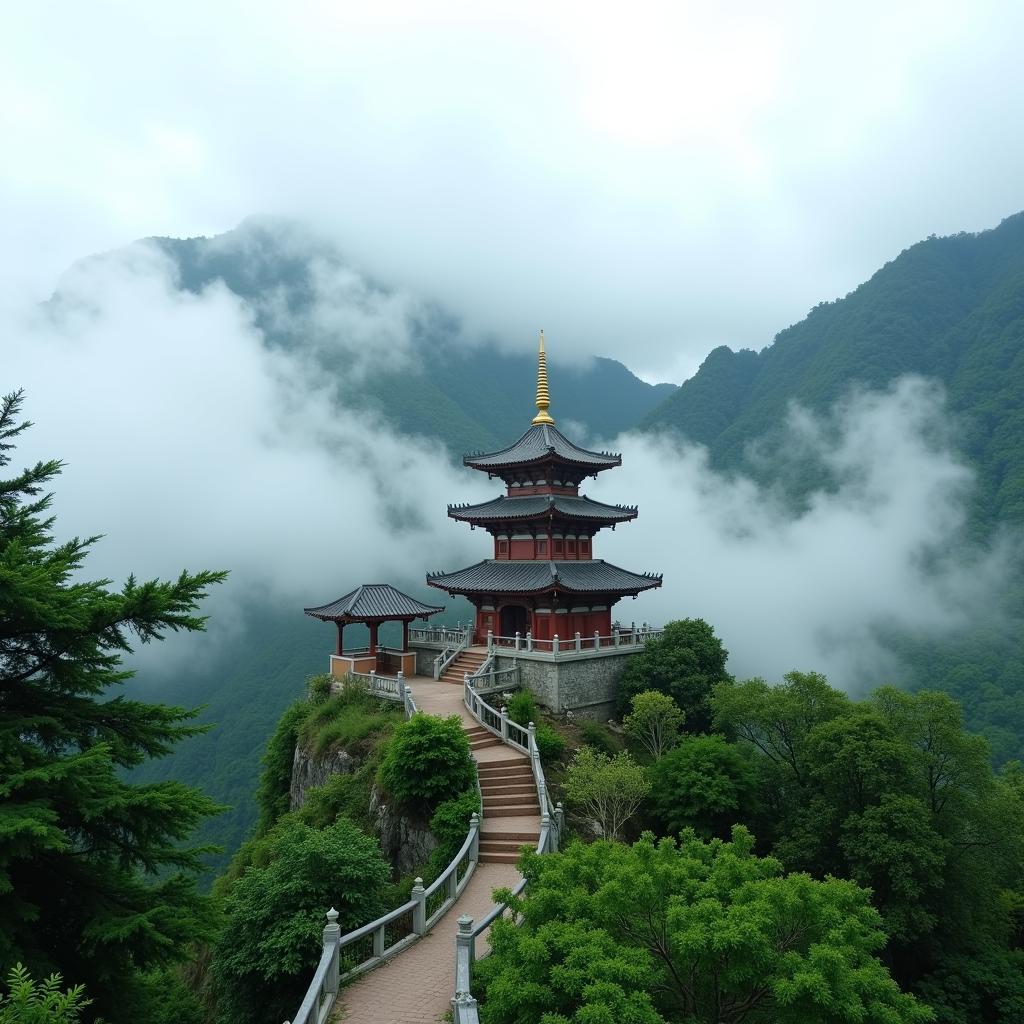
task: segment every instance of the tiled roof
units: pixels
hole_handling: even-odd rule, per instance
[[[568,462],[596,468],[607,468],[621,465],[621,455],[608,452],[594,452],[578,447],[552,425],[533,425],[510,447],[494,453],[476,453],[464,456],[463,462],[467,466],[498,469],[537,462],[553,455]]]
[[[604,504],[582,496],[554,495],[541,494],[517,497],[500,496],[488,502],[474,505],[450,505],[447,510],[450,517],[462,520],[495,520],[537,518],[552,514],[574,518],[620,522],[636,518],[637,507]]]
[[[634,593],[661,586],[661,574],[637,574],[600,560],[556,561],[485,560],[466,568],[449,573],[427,573],[427,584],[454,593],[540,593],[554,588],[570,592]]]
[[[443,610],[443,607],[430,606],[416,600],[386,584],[364,584],[327,605],[303,609],[306,614],[326,621],[337,620],[425,618]]]

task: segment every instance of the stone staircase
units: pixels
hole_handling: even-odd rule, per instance
[[[516,863],[523,844],[536,845],[540,834],[537,825],[539,810],[536,788],[529,764],[524,757],[478,762],[478,769],[483,799],[483,823],[480,835],[480,863]],[[493,738],[500,745],[500,740]]]
[[[479,649],[467,648],[456,655],[441,675],[441,680],[448,683],[463,685],[465,674],[472,674],[477,671],[487,658],[486,649]]]

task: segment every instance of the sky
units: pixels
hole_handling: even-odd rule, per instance
[[[48,295],[58,275],[77,258],[149,235],[216,235],[251,215],[292,216],[337,240],[357,268],[422,298],[442,301],[474,331],[510,348],[530,343],[541,326],[560,359],[618,356],[646,379],[681,381],[719,344],[760,348],[815,304],[845,294],[906,247],[928,235],[985,229],[1024,207],[1024,63],[1019,58],[1024,6],[1011,2],[701,4],[644,2],[607,10],[583,3],[208,3],[42,2],[5,9],[0,37],[0,219],[0,273],[7,302]]]
[[[1024,14],[1011,4],[748,5],[634,5],[612,18],[578,5],[174,5],[36,3],[5,11],[0,51],[0,371],[2,391],[23,384],[31,430],[17,460],[61,456],[68,464],[56,490],[61,535],[102,533],[89,570],[117,579],[175,574],[184,567],[230,568],[233,576],[207,609],[242,630],[246,600],[275,600],[293,609],[329,600],[360,582],[390,581],[428,598],[423,571],[456,568],[486,557],[486,538],[446,519],[447,502],[484,500],[494,489],[452,463],[437,441],[412,441],[332,403],[315,358],[323,345],[345,348],[351,374],[367,372],[366,358],[401,361],[418,303],[437,299],[496,344],[533,349],[539,325],[560,360],[611,354],[650,379],[683,380],[716,344],[758,347],[820,300],[846,293],[904,247],[929,234],[985,228],[1024,206],[1024,64],[1015,52]],[[789,420],[793,451],[810,451],[843,481],[796,517],[750,479],[716,477],[701,449],[633,435],[608,440],[625,464],[589,489],[595,498],[640,505],[640,520],[598,540],[594,554],[631,569],[664,572],[664,588],[619,608],[622,618],[654,622],[698,614],[719,628],[737,674],[776,677],[793,668],[822,670],[848,689],[895,669],[874,638],[878,625],[948,633],[990,606],[1010,560],[1003,549],[974,550],[963,542],[964,506],[973,481],[948,439],[944,398],[930,383],[909,379],[880,394],[851,395],[823,426],[795,408]],[[289,218],[289,230],[340,245],[352,268],[325,267],[291,353],[269,350],[255,322],[256,310],[220,286],[183,295],[161,254],[143,246],[67,271],[79,257],[149,235],[217,234],[252,216]],[[60,277],[63,303],[40,309]],[[921,566],[946,552],[926,577]]]

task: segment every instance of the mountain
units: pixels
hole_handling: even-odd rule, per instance
[[[720,347],[709,354],[697,374],[646,415],[642,426],[648,430],[672,430],[708,447],[715,468],[754,470],[743,462],[747,446],[756,438],[770,446],[793,399],[814,411],[823,411],[857,384],[880,388],[902,374],[917,373],[942,382],[955,417],[960,448],[980,477],[974,519],[985,528],[999,522],[1024,523],[1024,213],[1019,213],[988,232],[929,238],[907,249],[844,299],[818,304],[805,319],[783,331],[761,352]]]
[[[914,373],[942,382],[952,414],[952,440],[978,477],[969,518],[970,539],[984,541],[997,532],[1016,534],[1024,521],[1024,212],[988,231],[927,239],[907,249],[845,298],[817,305],[804,320],[784,330],[762,351],[714,349],[694,376],[643,418],[642,429],[676,433],[708,447],[712,466],[787,485],[794,497],[823,484],[821,464],[786,470],[786,458],[772,458],[791,401],[821,413],[855,387],[881,388],[903,374]],[[1000,600],[987,609],[985,626],[943,637],[888,634],[880,638],[901,663],[900,686],[946,690],[962,702],[969,726],[989,738],[996,761],[1022,758],[1024,747],[1024,573],[1017,565]],[[757,459],[747,459],[748,445],[757,440]]]
[[[537,358],[530,338],[513,354],[503,353],[485,339],[466,337],[457,318],[436,304],[413,299],[400,290],[378,282],[356,269],[338,249],[288,223],[251,220],[235,230],[213,238],[154,238],[145,240],[159,247],[176,266],[181,289],[196,293],[219,282],[250,305],[268,345],[308,349],[334,377],[339,397],[349,406],[374,408],[400,432],[442,439],[456,458],[469,451],[503,446],[523,432],[523,397],[533,393]],[[573,423],[579,440],[610,438],[634,426],[676,387],[670,384],[648,385],[615,360],[596,356],[584,365],[559,361],[557,339],[551,339],[555,401],[560,421]],[[403,358],[382,357],[384,349]]]

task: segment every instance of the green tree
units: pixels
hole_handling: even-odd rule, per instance
[[[92,1001],[84,997],[84,986],[80,985],[61,992],[62,979],[59,973],[52,974],[42,982],[36,983],[26,968],[20,962],[10,969],[6,980],[8,995],[0,995],[0,1024],[77,1024],[83,1011]]]
[[[637,811],[650,789],[650,782],[643,768],[625,751],[612,756],[585,746],[578,749],[567,769],[564,784],[565,796],[574,810],[595,822],[602,836],[613,840],[619,838],[623,826]]]
[[[684,736],[679,745],[659,759],[650,769],[652,784],[650,802],[655,818],[668,834],[675,835],[689,827],[702,837],[727,836],[732,824],[742,820],[754,791],[755,775],[750,759],[738,745],[728,743],[721,735]]]
[[[642,745],[655,760],[673,746],[677,740],[686,716],[671,697],[653,690],[635,694],[631,700],[631,712],[624,718],[623,725],[625,733]]]
[[[390,873],[376,842],[345,818],[326,828],[315,830],[289,815],[263,838],[258,858],[232,886],[225,900],[226,924],[211,964],[219,1020],[230,1024],[276,1024],[295,1013],[321,954],[326,910],[333,905],[338,911],[342,934],[370,921],[383,910],[382,897]]]
[[[107,580],[89,581],[82,576],[83,562],[95,538],[53,542],[50,494],[41,493],[62,468],[59,461],[44,461],[0,483],[0,968],[6,971],[20,960],[36,975],[55,970],[90,991],[97,1011],[114,1020],[133,1019],[132,1005],[139,992],[139,969],[155,968],[181,957],[187,943],[213,935],[215,920],[210,902],[195,889],[202,850],[180,846],[200,823],[219,809],[198,791],[172,781],[133,786],[124,770],[167,753],[176,742],[201,730],[188,724],[195,712],[128,699],[112,691],[132,675],[120,665],[132,637],[143,643],[162,638],[166,631],[201,630],[205,621],[193,612],[211,585],[225,578],[221,572],[182,573],[174,582],[128,580],[118,592]],[[8,465],[14,441],[29,424],[17,422],[21,392],[0,401],[0,466]]]
[[[685,714],[687,727],[692,732],[706,731],[711,724],[710,696],[716,684],[729,678],[726,668],[727,652],[709,624],[700,619],[685,619],[667,623],[661,635],[648,641],[643,650],[631,659],[620,681],[617,700],[620,716],[627,712],[634,695],[644,691],[653,690],[669,695]]]
[[[520,864],[528,881],[524,897],[512,904],[522,923],[518,940],[511,922],[496,922],[492,934],[492,955],[478,967],[486,1024],[517,1024],[527,1021],[656,1021],[636,995],[647,992],[664,1020],[688,1024],[742,1024],[761,1020],[781,1024],[834,1024],[837,1020],[873,1024],[917,1024],[934,1019],[930,1009],[900,990],[876,955],[886,939],[866,891],[848,881],[832,878],[819,882],[804,874],[785,874],[778,860],[755,857],[753,836],[738,825],[730,842],[704,842],[687,833],[678,841],[645,835],[632,846],[603,841],[587,845],[576,842],[559,854],[525,854]],[[574,940],[594,947],[607,979],[573,957]],[[617,1017],[608,1004],[629,1006],[635,1017]],[[557,1011],[561,1016],[543,1017],[543,1010]],[[551,925],[564,925],[562,937]]]
[[[419,713],[395,729],[380,767],[379,778],[384,790],[405,806],[431,811],[442,801],[456,797],[472,784],[475,777],[475,767],[461,719],[456,714],[445,718]]]

